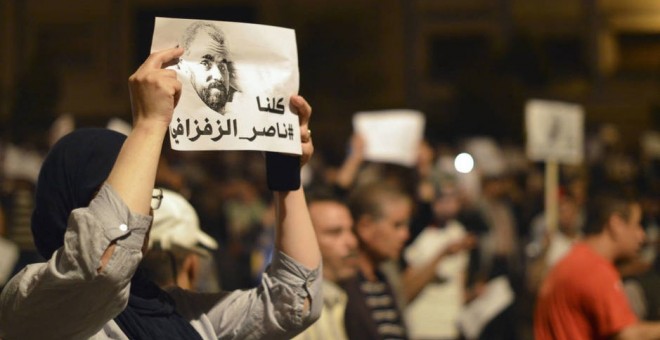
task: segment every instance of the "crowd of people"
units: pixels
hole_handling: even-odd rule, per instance
[[[0,339],[130,338],[135,339],[285,338],[308,339],[594,339],[614,337],[637,339],[660,339],[660,219],[660,156],[644,148],[630,151],[624,148],[614,126],[604,126],[588,136],[584,165],[561,166],[557,228],[547,226],[544,209],[544,164],[526,160],[522,145],[502,145],[484,136],[451,144],[429,131],[418,149],[418,162],[412,167],[369,161],[365,156],[365,142],[358,134],[349,137],[346,157],[335,165],[325,157],[324,150],[313,150],[309,125],[311,108],[301,96],[292,97],[293,110],[299,115],[303,158],[301,165],[302,187],[296,191],[271,193],[267,190],[264,157],[260,152],[174,152],[168,148],[165,133],[181,87],[174,73],[160,67],[184,52],[179,48],[153,53],[130,79],[134,129],[127,136],[105,129],[78,129],[54,142],[44,159],[37,179],[30,171],[9,171],[3,166],[3,197],[0,224],[0,303]],[[470,173],[458,173],[452,164],[459,150],[472,153],[477,167]],[[2,147],[5,159],[10,148]]]

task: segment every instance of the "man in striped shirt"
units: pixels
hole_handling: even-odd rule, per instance
[[[356,277],[343,283],[348,299],[345,321],[346,331],[349,339],[407,339],[407,332],[391,276],[387,277],[381,268],[383,264],[398,260],[409,234],[408,227],[412,211],[412,202],[410,197],[398,189],[379,183],[358,188],[350,197],[349,204],[355,223],[355,232],[359,242],[358,273]]]

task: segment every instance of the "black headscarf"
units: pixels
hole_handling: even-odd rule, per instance
[[[114,319],[125,334],[131,339],[143,340],[152,339],[174,340],[185,339],[203,340],[196,331],[186,320],[175,311],[175,305],[173,299],[148,278],[145,270],[139,267],[131,282],[131,289],[127,308]]]
[[[38,251],[45,258],[50,258],[57,249],[63,246],[68,217],[74,209],[88,206],[92,198],[108,177],[126,137],[119,133],[105,129],[79,129],[65,136],[56,143],[47,155],[41,168],[36,189],[35,207],[31,223],[34,241]],[[138,271],[131,280],[131,293],[127,307],[115,320],[130,339],[202,339],[193,327],[176,312],[173,299]]]
[[[55,144],[46,157],[40,171],[36,189],[35,208],[32,215],[31,226],[35,244],[40,254],[46,259],[50,258],[55,251],[62,246],[68,218],[72,210],[88,206],[94,194],[98,191],[110,172],[126,137],[119,133],[104,129],[79,129],[62,138]]]

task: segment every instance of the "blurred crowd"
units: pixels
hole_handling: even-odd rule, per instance
[[[586,136],[584,163],[576,166],[560,165],[557,228],[548,228],[545,215],[545,163],[528,161],[523,145],[504,144],[492,138],[480,136],[449,143],[429,132],[419,147],[416,166],[410,167],[369,161],[365,156],[365,141],[357,134],[345,141],[347,153],[341,162],[334,165],[319,147],[301,173],[308,197],[330,196],[347,203],[365,188],[391,187],[407,196],[411,204],[405,227],[386,248],[394,254],[376,258],[372,264],[388,279],[410,339],[457,339],[489,334],[488,339],[531,339],[534,304],[543,278],[581,236],[590,199],[612,188],[635,195],[642,204],[642,225],[646,233],[645,243],[638,257],[617,264],[631,305],[640,320],[660,320],[660,296],[657,288],[660,281],[660,153],[657,133],[643,134],[638,148],[631,150],[625,146],[615,126],[602,125]],[[158,169],[157,187],[177,192],[187,199],[197,212],[201,229],[213,239],[203,254],[199,272],[189,287],[202,292],[248,288],[257,285],[273,253],[275,213],[271,193],[267,191],[264,156],[259,152],[176,152],[165,146]],[[1,208],[0,213],[0,286],[26,264],[41,261],[32,241],[30,223],[37,173],[47,147],[6,140],[0,147]],[[468,319],[470,310],[490,303],[485,297],[490,288],[512,295],[491,303],[498,305],[477,330]],[[355,247],[374,247],[367,231],[362,232],[359,216],[353,214],[354,230],[358,235]],[[474,169],[457,171],[456,155],[467,152],[474,161]],[[53,127],[51,142],[74,126],[64,118]]]

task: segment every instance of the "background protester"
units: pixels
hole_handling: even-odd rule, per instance
[[[216,292],[221,289],[216,279],[217,275],[214,275],[215,267],[212,261],[211,252],[217,250],[218,246],[216,241],[200,229],[198,216],[194,209],[186,199],[174,191],[157,188],[152,196],[152,205],[158,208],[153,211],[153,221],[149,237],[149,249],[144,256],[140,266],[144,268],[150,280],[162,288],[177,286],[183,289],[205,292]]]
[[[566,339],[587,338],[656,339],[660,338],[660,323],[641,322],[634,313],[627,299],[621,282],[621,278],[614,265],[615,261],[636,256],[646,235],[640,224],[642,215],[641,207],[637,200],[627,199],[623,193],[606,193],[594,198],[590,204],[584,240],[574,246],[566,256],[555,265],[541,286],[535,311],[534,326],[536,339]]]
[[[349,339],[407,339],[408,336],[403,313],[401,293],[396,291],[400,286],[395,276],[387,277],[381,266],[390,261],[397,261],[409,236],[408,224],[412,213],[412,202],[409,196],[397,188],[383,183],[372,183],[356,189],[351,195],[349,205],[355,224],[355,233],[359,243],[358,272],[356,276],[342,284],[348,295],[348,302],[346,310],[346,329]]]
[[[459,336],[458,319],[465,300],[465,291],[470,249],[475,246],[476,240],[456,218],[461,210],[461,202],[457,188],[450,182],[436,183],[436,190],[432,204],[432,218],[402,253],[407,267],[404,272],[403,289],[408,303],[405,311],[411,336],[415,339],[454,339]]]
[[[308,204],[311,218],[315,229],[323,261],[323,309],[320,319],[294,339],[298,340],[331,339],[342,340],[347,338],[344,322],[348,297],[338,283],[351,279],[356,275],[358,268],[357,240],[353,232],[353,220],[347,205],[330,194],[318,193],[311,197]]]

